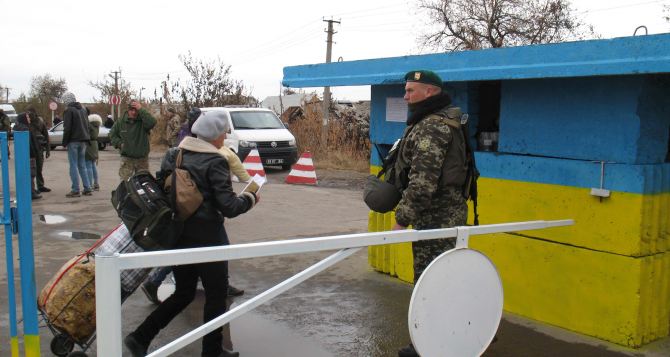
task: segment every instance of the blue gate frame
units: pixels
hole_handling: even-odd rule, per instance
[[[28,357],[40,357],[40,348],[37,307],[32,224],[32,188],[30,172],[29,139],[29,132],[14,132],[16,207],[11,207],[9,167],[9,154],[8,137],[6,132],[0,132],[0,150],[2,185],[2,195],[3,207],[0,213],[0,220],[4,226],[5,238],[8,300],[9,327],[11,357],[19,357],[19,340],[17,324],[17,314],[14,269],[13,235],[18,234],[20,281],[22,310],[24,355]]]

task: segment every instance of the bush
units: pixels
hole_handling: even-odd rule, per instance
[[[369,138],[358,135],[358,131],[353,129],[343,120],[332,118],[329,122],[325,146],[323,142],[322,123],[323,117],[320,104],[303,105],[303,117],[290,124],[290,130],[296,138],[299,153],[308,152],[312,153],[315,164],[318,168],[329,169],[344,169],[365,172],[369,171],[369,163],[370,143]]]

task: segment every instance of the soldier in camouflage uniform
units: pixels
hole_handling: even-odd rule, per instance
[[[168,120],[166,130],[166,139],[168,143],[169,147],[174,147],[178,145],[177,140],[179,131],[183,123],[180,117],[176,112],[174,108],[171,107],[167,109],[167,113],[168,111],[167,118]]]
[[[442,89],[442,81],[438,75],[430,71],[411,71],[405,76],[406,84],[404,98],[408,103],[410,113],[405,131],[398,147],[398,156],[395,164],[390,173],[405,187],[395,213],[396,223],[393,230],[404,229],[410,225],[419,230],[453,227],[466,224],[467,206],[462,192],[466,171],[466,156],[463,136],[460,130],[460,110],[451,106],[451,99]],[[454,248],[456,242],[452,239],[435,239],[425,241],[413,242],[414,278],[415,283],[429,263],[445,251]],[[399,357],[418,356],[411,344],[399,351]]]

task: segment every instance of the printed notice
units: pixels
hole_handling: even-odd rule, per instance
[[[258,175],[260,174],[255,174],[251,179],[242,192],[250,192],[257,193],[266,181],[266,178],[263,176]]]
[[[386,101],[386,121],[395,122],[406,122],[408,110],[407,105],[403,98],[389,97]]]

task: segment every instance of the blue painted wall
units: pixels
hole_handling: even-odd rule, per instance
[[[403,98],[404,94],[404,84],[400,85],[375,85],[371,87],[370,139],[372,144],[393,144],[402,134],[406,126],[405,122],[394,122],[386,121],[386,102],[387,98]],[[452,103],[457,106],[461,107],[462,111],[468,113],[469,108],[468,91],[468,83],[450,83],[445,85],[445,90],[452,98]],[[371,164],[378,166],[380,165],[379,155],[373,145],[371,156]],[[472,122],[470,127],[475,127],[476,123]]]
[[[501,89],[500,152],[589,160],[599,160],[641,164],[664,162],[667,153],[670,119],[667,98],[670,91],[668,75],[649,75],[645,76],[622,76],[504,81]]]

